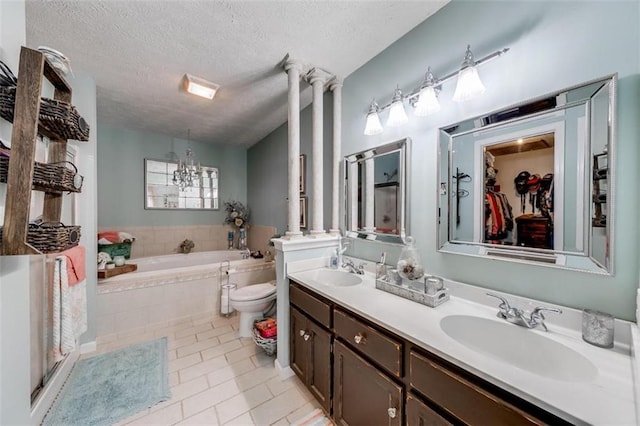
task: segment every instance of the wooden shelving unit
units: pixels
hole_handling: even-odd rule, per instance
[[[43,78],[47,79],[55,88],[53,99],[71,103],[72,89],[66,80],[51,64],[41,52],[22,46],[20,57],[11,142],[11,154],[8,169],[4,225],[2,231],[2,255],[14,255],[37,254],[41,253],[27,242],[27,233],[29,221],[31,190],[44,190],[45,194],[42,216],[44,222],[60,222],[63,197],[62,192],[54,189],[34,187],[33,182],[36,139],[39,134],[50,138],[48,153],[48,163],[62,163],[66,160],[67,139],[39,126],[40,107]]]

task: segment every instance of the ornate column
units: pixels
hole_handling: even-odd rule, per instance
[[[300,147],[300,95],[299,90],[300,78],[300,74],[302,70],[302,64],[292,59],[288,58],[283,66],[288,75],[288,167],[289,171],[288,178],[288,229],[285,235],[288,238],[294,238],[302,236],[300,229],[300,212],[299,199],[300,195],[299,191],[300,173],[299,163]]]
[[[343,83],[341,79],[336,78],[331,83],[329,87],[333,94],[333,165],[332,188],[332,217],[330,233],[333,235],[340,235],[339,224],[339,206],[340,202],[339,197],[341,184],[340,179],[340,171],[342,163],[341,158],[341,128],[342,106],[342,89]]]
[[[323,147],[324,143],[323,134],[323,100],[324,86],[330,76],[331,75],[318,68],[313,68],[307,75],[307,79],[312,86],[313,92],[312,115],[312,173],[313,177],[312,182],[312,226],[310,234],[317,236],[325,233],[324,227],[323,208]]]

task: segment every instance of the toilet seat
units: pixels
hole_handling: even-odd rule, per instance
[[[273,283],[269,282],[270,283],[265,283],[246,286],[236,290],[232,290],[229,295],[231,301],[250,301],[262,299],[270,296],[276,293],[276,287]]]

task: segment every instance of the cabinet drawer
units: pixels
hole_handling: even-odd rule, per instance
[[[290,302],[316,321],[327,328],[331,328],[331,305],[328,303],[316,297],[299,287],[299,285],[292,283],[290,286]]]
[[[469,424],[514,425],[535,425],[543,423],[475,384],[449,369],[436,360],[418,353],[411,351],[410,356],[409,377],[411,386],[427,398],[445,409],[449,413],[463,422]]]
[[[384,368],[389,372],[397,377],[402,377],[402,342],[392,338],[344,312],[340,310],[336,309],[334,313],[334,325],[336,336],[340,337],[362,353]]]

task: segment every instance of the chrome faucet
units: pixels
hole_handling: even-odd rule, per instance
[[[346,237],[340,237],[338,243],[339,244],[337,249],[338,261],[338,265],[342,264],[342,257],[345,251],[349,248],[351,244],[350,240],[346,239]]]
[[[249,248],[246,248],[241,251],[242,257],[242,259],[248,259],[251,255],[251,250],[250,252]]]
[[[354,273],[359,275],[363,275],[364,273],[364,264],[362,263],[359,265],[357,267],[351,259],[346,259],[342,262],[341,266],[344,268],[347,268],[349,272]]]
[[[542,311],[554,312],[562,315],[562,310],[554,308],[542,307],[537,307],[530,313],[518,308],[512,307],[506,299],[500,296],[490,293],[485,294],[498,299],[502,302],[498,305],[499,311],[497,314],[498,317],[511,323],[531,329],[541,326],[545,331],[549,330],[544,322],[545,318]]]

